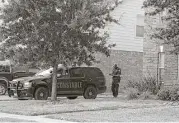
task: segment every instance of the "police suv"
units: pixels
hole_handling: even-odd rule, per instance
[[[57,96],[63,96],[68,98],[69,99],[75,99],[79,96],[83,96],[86,99],[95,99],[97,96],[97,94],[103,93],[107,90],[105,85],[106,81],[104,76],[102,72],[99,68],[93,67],[73,67],[65,70],[58,68],[57,75]],[[16,95],[17,95],[18,99],[31,99],[33,98],[37,100],[46,100],[51,95],[52,81],[52,68],[45,70],[36,74],[35,76],[19,78],[14,80],[10,82],[9,87],[9,96]]]

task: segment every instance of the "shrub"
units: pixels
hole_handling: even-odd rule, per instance
[[[137,89],[135,88],[128,88],[127,94],[127,98],[130,99],[137,99],[139,95],[139,93]]]
[[[164,88],[159,91],[157,95],[159,99],[163,100],[167,100],[174,101],[179,100],[179,96],[178,91],[179,91],[179,87],[172,87],[170,88]]]
[[[144,100],[147,99],[156,99],[156,96],[151,93],[152,92],[147,91],[145,92],[143,92],[140,96],[139,98]]]
[[[169,89],[170,100],[173,101],[174,101],[178,100],[178,96],[177,92],[179,89],[178,87],[171,87],[173,88]]]
[[[145,77],[143,81],[144,83],[144,88],[148,91],[155,95],[156,94],[158,93],[158,88],[160,87],[157,86],[157,82],[156,78],[152,77]]]
[[[159,91],[157,95],[158,99],[163,100],[170,100],[170,96],[169,89],[167,88],[166,88],[159,90]]]
[[[129,88],[133,88],[137,89],[140,93],[147,92],[145,91],[152,92],[150,93],[156,95],[158,91],[158,88],[156,79],[153,77],[146,77],[141,80],[139,81],[130,81],[132,80],[128,81],[127,86]]]

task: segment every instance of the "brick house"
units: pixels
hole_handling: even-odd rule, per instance
[[[122,75],[123,75],[121,83],[125,84],[128,80],[134,80],[138,79],[142,77],[143,65],[143,46],[144,26],[144,10],[142,9],[143,1],[144,0],[123,0],[121,4],[112,12],[113,17],[117,19],[121,18],[120,23],[120,25],[112,24],[107,25],[106,29],[109,33],[110,34],[109,43],[114,43],[117,45],[111,51],[111,56],[107,58],[101,54],[97,54],[97,58],[101,61],[101,63],[94,65],[98,67],[103,71],[105,75],[107,80],[107,84],[108,88],[111,86],[111,82],[112,82],[111,76],[109,76],[109,73],[111,73],[113,65],[116,63],[122,70]]]

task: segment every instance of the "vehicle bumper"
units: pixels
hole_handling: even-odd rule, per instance
[[[32,99],[33,98],[33,94],[32,91],[33,93],[32,89],[20,89],[12,88],[8,88],[8,93],[9,97],[17,97],[19,99]]]
[[[99,87],[98,90],[98,94],[103,93],[105,93],[107,88],[106,86],[102,86],[104,87]]]

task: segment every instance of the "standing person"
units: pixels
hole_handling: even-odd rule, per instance
[[[120,74],[121,76],[121,68],[118,67],[116,63],[113,68],[112,75],[112,88],[113,96],[116,97],[118,96],[119,83],[120,83],[121,78]]]

